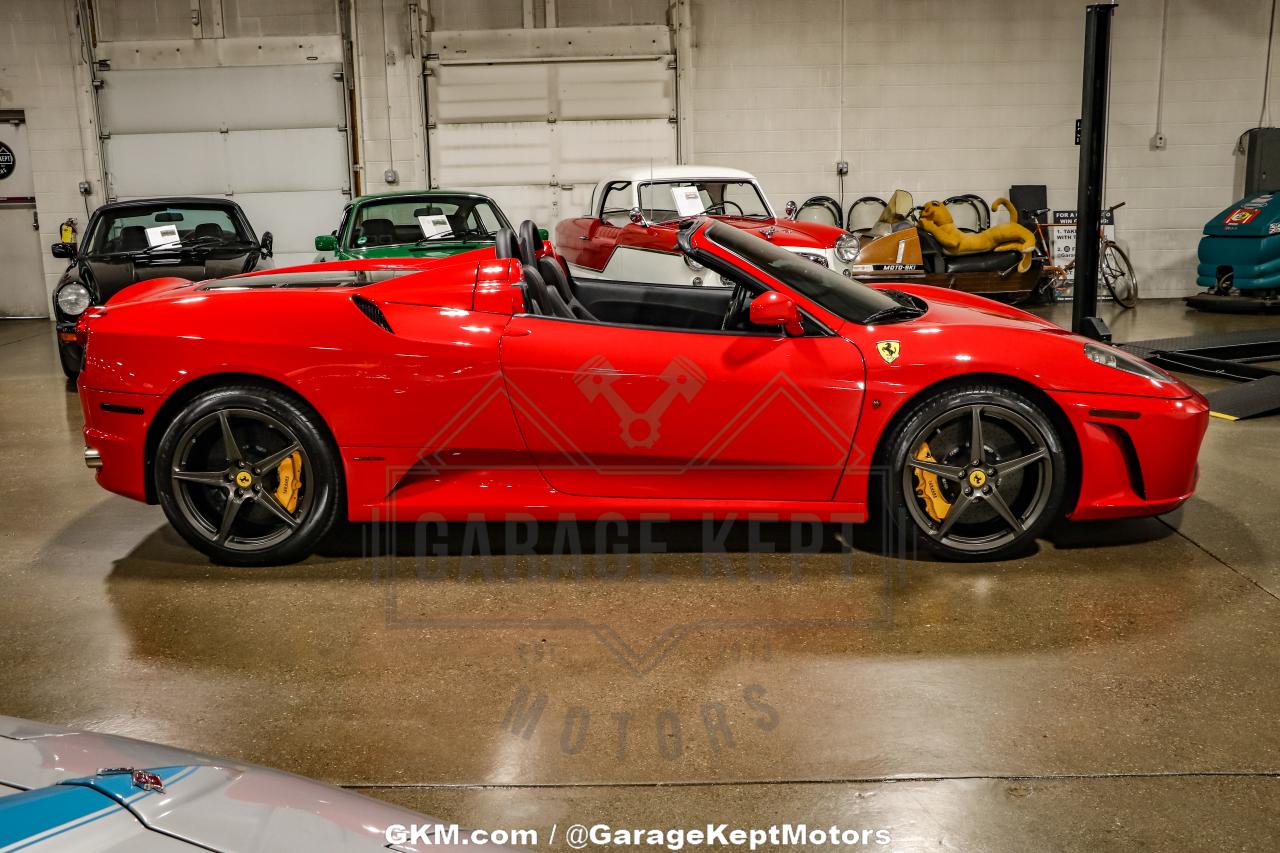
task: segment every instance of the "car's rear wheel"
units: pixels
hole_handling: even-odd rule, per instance
[[[155,481],[157,496],[171,524],[191,544],[217,562],[232,565],[279,565],[306,558],[335,522],[342,505],[342,485],[338,455],[321,427],[319,416],[305,404],[277,390],[249,385],[215,389],[193,399],[167,427],[156,450]]]
[[[917,404],[899,422],[888,443],[885,497],[893,522],[937,555],[956,560],[1000,559],[1027,550],[1042,531],[1060,515],[1067,488],[1067,470],[1062,440],[1051,420],[1039,406],[1021,394],[999,386],[971,385],[951,389]]]

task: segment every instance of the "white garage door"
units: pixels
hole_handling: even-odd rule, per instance
[[[549,230],[559,220],[586,210],[593,185],[603,176],[619,168],[645,164],[664,165],[677,163],[677,139],[674,56],[626,59],[458,64],[436,61],[428,65],[428,122],[432,185],[439,188],[472,189],[492,195],[515,224],[528,217]]]
[[[340,65],[317,63],[304,65],[100,71],[104,84],[99,96],[103,127],[109,135],[104,143],[109,195],[119,199],[174,195],[227,196],[241,205],[259,234],[270,230],[274,236],[277,267],[311,260],[314,236],[335,229],[350,190],[350,161],[346,131],[344,87],[335,77]]]

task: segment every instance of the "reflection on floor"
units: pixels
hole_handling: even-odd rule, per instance
[[[1212,424],[1203,453],[1199,494],[1184,510],[1162,519],[1060,527],[1032,557],[998,564],[946,565],[844,549],[841,531],[818,538],[780,526],[728,531],[724,555],[705,555],[698,526],[659,526],[642,554],[619,555],[582,533],[583,557],[523,553],[493,531],[488,551],[453,541],[437,556],[368,556],[377,531],[348,527],[306,564],[275,570],[231,570],[211,566],[171,534],[160,512],[97,490],[80,461],[79,405],[61,381],[47,324],[0,323],[0,511],[0,713],[115,732],[258,762],[352,786],[435,815],[480,827],[659,826],[807,824],[889,830],[895,850],[1267,849],[1280,828],[1280,545],[1274,511],[1280,496],[1280,419]],[[1260,326],[1277,319],[1198,315],[1173,302],[1149,303],[1108,319],[1119,341]],[[750,535],[775,543],[778,554],[750,555]],[[1065,322],[1070,305],[1043,310]]]

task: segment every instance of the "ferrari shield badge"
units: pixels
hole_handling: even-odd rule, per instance
[[[899,357],[900,351],[900,342],[896,340],[887,340],[876,343],[876,348],[886,363],[891,364]]]

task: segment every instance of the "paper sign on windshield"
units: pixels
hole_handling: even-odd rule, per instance
[[[174,243],[178,241],[180,236],[176,225],[171,224],[145,228],[146,238],[150,247],[165,244]]]
[[[694,186],[682,187],[676,186],[671,189],[677,212],[682,217],[695,216],[704,212],[705,207],[698,188]]]
[[[450,235],[452,230],[447,217],[443,215],[419,215],[417,219],[424,235],[424,239],[432,239],[438,237]]]

